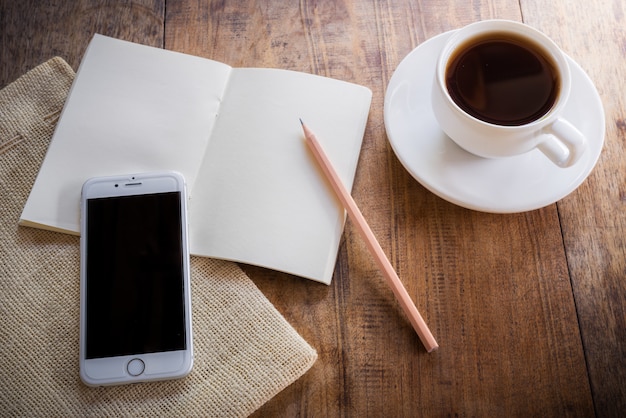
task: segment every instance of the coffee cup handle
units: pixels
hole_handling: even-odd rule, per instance
[[[569,122],[561,118],[559,118],[547,128],[545,129],[537,148],[559,167],[566,168],[575,164],[583,154],[586,148],[586,140],[584,135],[575,127]]]

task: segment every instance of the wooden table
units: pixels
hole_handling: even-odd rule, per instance
[[[94,32],[222,61],[233,66],[284,68],[327,76],[362,84],[372,89],[374,96],[353,191],[353,195],[442,348],[427,355],[351,223],[347,223],[332,284],[328,286],[246,265],[244,270],[294,327],[319,353],[318,361],[308,373],[261,408],[256,416],[625,416],[626,407],[626,3],[618,1],[584,0],[481,0],[417,1],[413,0],[245,1],[185,1],[164,0],[51,2],[35,0],[0,0],[0,88],[46,59],[60,55],[76,70]],[[413,179],[400,163],[388,142],[383,121],[383,100],[387,85],[398,64],[410,51],[430,37],[472,22],[494,17],[526,22],[548,34],[588,72],[598,89],[606,111],[606,143],[596,169],[576,191],[555,204],[531,212],[502,215],[467,210],[436,197]]]

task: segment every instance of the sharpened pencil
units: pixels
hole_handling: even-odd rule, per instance
[[[432,352],[439,347],[431,332],[416,307],[392,266],[352,197],[343,184],[313,132],[300,120],[306,140],[318,163],[331,184],[335,192],[366,244],[370,252],[375,259],[385,278],[427,351]]]

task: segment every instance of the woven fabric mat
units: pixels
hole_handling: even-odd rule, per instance
[[[110,415],[247,416],[307,371],[317,359],[317,353],[297,333],[235,263],[192,257],[192,295],[195,362],[191,374],[184,379],[113,387],[89,388],[80,383],[78,365],[79,323],[79,241],[77,237],[17,226],[18,219],[40,166],[74,76],[72,69],[61,58],[54,58],[32,70],[0,91],[0,414],[26,416]]]

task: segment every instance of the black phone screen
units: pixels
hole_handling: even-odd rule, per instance
[[[91,359],[126,355],[151,353],[186,349],[183,244],[180,192],[167,192],[163,193],[87,199],[86,268],[86,358]]]

